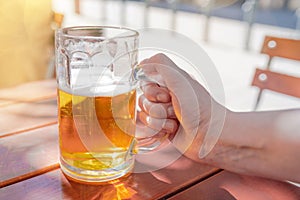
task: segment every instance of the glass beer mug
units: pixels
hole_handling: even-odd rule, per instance
[[[139,147],[136,135],[137,91],[140,82],[137,77],[138,37],[138,32],[126,28],[108,27],[70,27],[61,29],[56,32],[56,68],[58,87],[58,109],[59,131],[60,161],[61,169],[67,177],[84,182],[104,182],[121,177],[130,172],[134,165],[134,155]],[[149,146],[139,146],[147,151],[161,141],[156,141]]]

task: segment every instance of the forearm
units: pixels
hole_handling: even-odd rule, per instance
[[[240,113],[228,112],[222,133],[217,143],[213,149],[202,161],[232,171],[245,174],[263,176],[276,179],[284,180],[288,179],[289,180],[300,182],[300,125],[299,121],[300,117],[300,110],[295,110],[293,111],[254,112],[248,113]]]

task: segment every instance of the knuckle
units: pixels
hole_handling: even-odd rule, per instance
[[[159,53],[155,54],[154,56],[152,56],[150,60],[152,61],[159,62],[163,62],[161,61],[165,60],[165,59],[167,56],[163,53]]]
[[[149,109],[149,115],[160,118],[166,118],[167,116],[167,112],[165,108],[162,104],[152,104]]]

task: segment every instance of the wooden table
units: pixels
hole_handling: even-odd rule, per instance
[[[59,168],[58,159],[58,141],[56,95],[56,84],[54,79],[38,82],[28,83],[12,88],[0,90],[0,199],[6,200],[15,199],[26,199],[30,200],[41,199],[111,199],[170,199],[174,200],[183,199],[279,199],[300,199],[300,188],[292,184],[264,179],[238,175],[202,164],[196,163],[183,156],[167,167],[154,172],[144,173],[134,173],[127,177],[113,181],[109,184],[96,186],[80,184],[67,180]]]

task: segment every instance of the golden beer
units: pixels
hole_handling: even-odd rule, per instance
[[[133,164],[132,152],[134,148],[135,141],[134,137],[135,133],[136,97],[136,90],[134,89],[126,92],[111,96],[100,95],[90,96],[72,94],[60,89],[58,90],[59,126],[59,137],[62,169],[66,174],[76,178],[76,172],[80,178],[84,175],[86,179],[93,181],[93,177],[103,181],[112,179],[126,174],[132,168]]]

